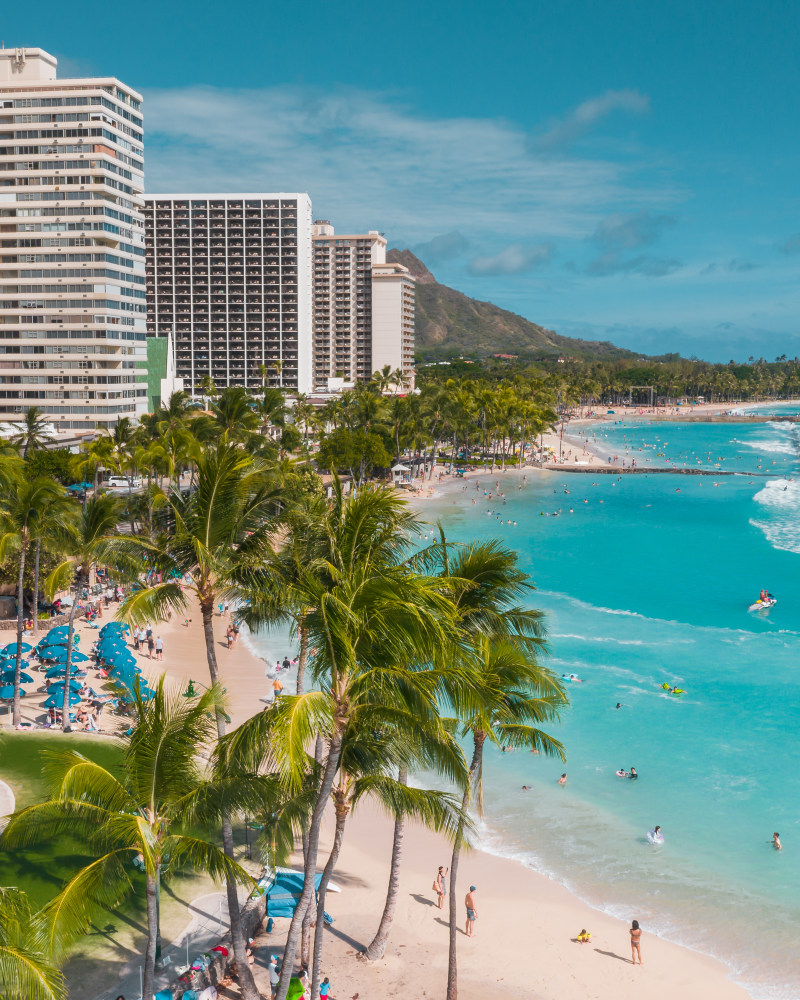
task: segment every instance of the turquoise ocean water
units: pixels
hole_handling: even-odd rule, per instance
[[[535,603],[547,612],[552,668],[584,679],[568,686],[573,703],[556,731],[568,749],[567,765],[528,754],[487,752],[485,846],[551,874],[592,904],[724,960],[755,998],[800,998],[800,601],[800,424],[604,424],[590,433],[598,450],[645,465],[704,466],[712,476],[659,475],[531,474],[524,490],[515,474],[488,476],[425,504],[423,517],[442,520],[452,540],[500,537],[514,547],[538,586]],[[769,614],[746,611],[764,586],[779,598]],[[661,848],[650,847],[644,834],[658,823],[667,838]],[[637,783],[616,778],[615,770],[634,766],[640,773]],[[662,691],[664,681],[687,691],[679,700]],[[785,849],[779,854],[769,844],[773,831],[780,832]],[[566,788],[555,783],[564,768],[569,773]],[[497,480],[507,502],[496,501]]]

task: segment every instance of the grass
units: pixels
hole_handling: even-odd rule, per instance
[[[131,878],[136,891],[120,908],[105,913],[72,950],[64,970],[71,1000],[83,1000],[94,996],[116,983],[120,967],[126,963],[140,961],[144,950],[146,931],[146,916],[143,875],[131,869]],[[42,774],[43,751],[63,746],[76,750],[111,770],[121,761],[122,745],[113,739],[55,732],[39,734],[11,732],[0,736],[0,776],[15,792],[17,810],[47,799],[49,791]],[[28,849],[0,852],[0,884],[22,888],[37,908],[46,904],[76,872],[92,859],[80,842],[67,838],[61,838]],[[175,875],[163,886],[161,897],[161,928],[165,946],[179,935],[189,921],[186,906],[193,899],[217,888],[208,876],[187,873]]]

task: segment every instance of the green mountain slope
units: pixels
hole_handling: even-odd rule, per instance
[[[457,355],[486,357],[495,354],[511,354],[525,358],[564,356],[588,359],[632,358],[638,356],[633,352],[616,347],[610,343],[587,341],[562,336],[498,306],[471,298],[456,290],[438,283],[426,266],[409,250],[388,250],[387,260],[405,265],[416,279],[416,353],[425,359],[439,359]]]

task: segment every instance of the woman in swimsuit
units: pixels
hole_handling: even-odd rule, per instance
[[[630,934],[632,954],[632,964],[636,965],[636,958],[638,954],[640,966],[642,963],[640,945],[641,933],[642,933],[637,920],[633,920],[631,928],[629,932]]]
[[[434,888],[437,893],[438,901],[438,908],[443,909],[444,905],[444,901],[446,894],[446,877],[450,869],[439,866],[434,884]]]

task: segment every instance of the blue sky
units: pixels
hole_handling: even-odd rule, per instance
[[[674,350],[718,360],[800,353],[800,132],[798,126],[800,4],[786,2],[585,2],[360,2],[193,3],[141,0],[116,23],[112,9],[97,17],[69,4],[45,4],[33,19],[20,4],[3,11],[5,45],[39,45],[59,56],[61,75],[115,74],[144,93],[148,190],[157,191],[308,190],[317,216],[330,219],[340,231],[382,230],[394,246],[411,246],[441,281],[569,335],[604,339],[651,354]]]

